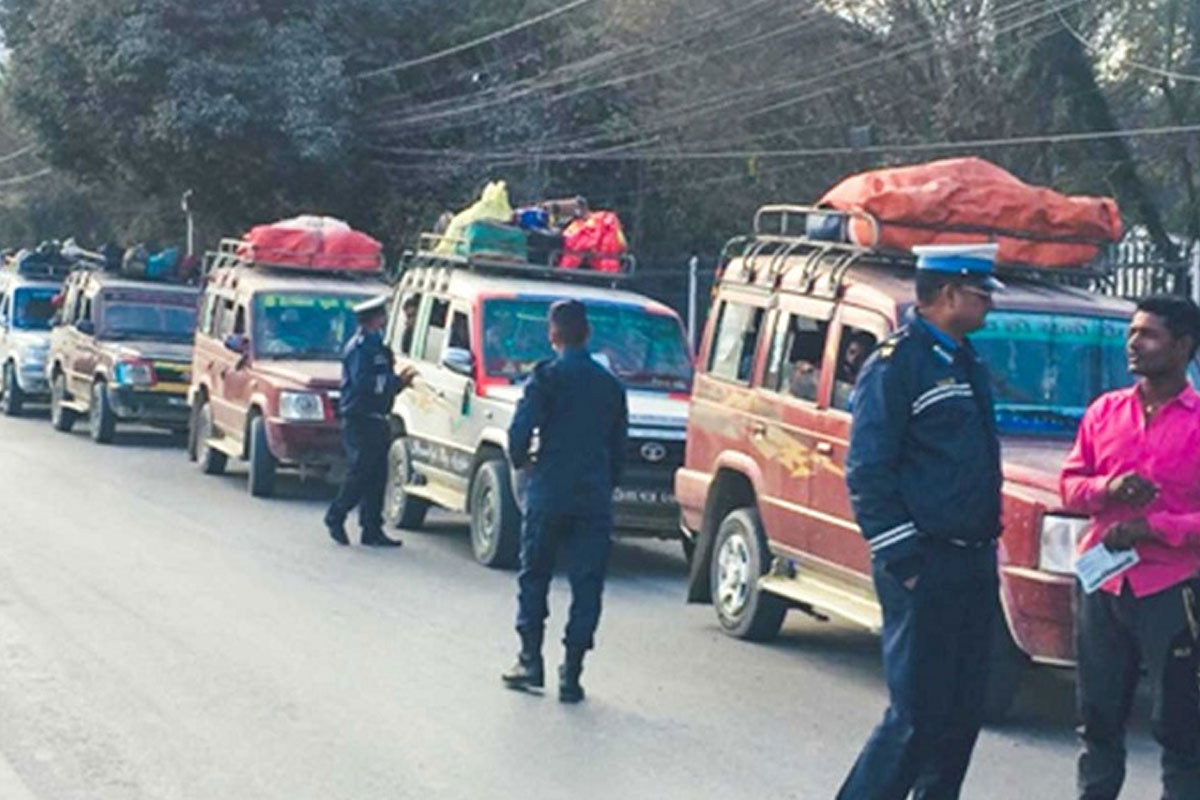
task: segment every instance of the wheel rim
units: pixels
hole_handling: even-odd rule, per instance
[[[750,595],[752,571],[749,545],[744,534],[739,531],[728,536],[723,543],[717,555],[718,575],[718,606],[723,615],[730,618],[737,618],[744,610]]]
[[[481,553],[489,552],[496,535],[499,513],[496,503],[496,497],[495,488],[487,477],[480,476],[480,485],[475,504],[475,523],[473,530],[477,551]]]

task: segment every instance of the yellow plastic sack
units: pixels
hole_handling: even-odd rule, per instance
[[[435,250],[438,255],[453,255],[461,250],[460,243],[464,240],[467,228],[470,224],[478,221],[487,220],[507,223],[511,221],[514,213],[511,206],[505,181],[496,181],[488,184],[483,191],[480,199],[470,206],[456,214],[450,222]]]

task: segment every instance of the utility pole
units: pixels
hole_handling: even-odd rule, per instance
[[[190,200],[193,195],[193,189],[188,189],[183,194],[181,198],[181,209],[186,216],[186,250],[188,256],[193,256],[195,252],[195,231],[193,214],[190,204]]]
[[[688,295],[687,322],[689,343],[694,354],[697,348],[698,282],[699,257],[694,255],[688,261]]]

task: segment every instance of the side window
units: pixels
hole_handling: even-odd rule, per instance
[[[751,377],[758,338],[764,314],[763,308],[725,301],[721,307],[709,358],[708,370],[712,376],[747,384]]]
[[[246,307],[242,304],[238,304],[234,314],[234,321],[232,333],[239,335],[245,335],[247,331],[246,318]]]
[[[828,322],[796,314],[781,313],[778,317],[773,337],[767,375],[763,383],[766,388],[806,401],[816,402],[828,327]]]
[[[93,311],[93,297],[84,297],[78,319],[83,320],[94,320]]]
[[[234,321],[234,305],[232,300],[227,298],[221,298],[218,304],[218,308],[216,314],[216,336],[224,341],[233,331]]]
[[[5,293],[0,296],[0,323],[3,323],[7,324],[10,314],[10,293]]]
[[[853,392],[859,373],[868,357],[878,343],[875,335],[867,331],[849,326],[843,326],[835,375],[832,407],[846,411],[850,411]]]
[[[422,296],[418,293],[408,293],[403,296],[399,313],[395,320],[391,344],[394,353],[412,357],[413,353],[413,342],[418,320]]]
[[[449,320],[449,301],[442,299],[434,299],[431,305],[421,356],[425,361],[437,361],[440,357],[447,337]]]
[[[73,324],[82,318],[81,314],[83,307],[83,298],[84,292],[78,285],[73,291],[72,304],[69,311],[68,323]]]
[[[466,350],[470,350],[470,338],[468,318],[467,314],[462,311],[454,311],[450,328],[448,347]]]
[[[209,336],[213,336],[215,332],[215,322],[216,314],[220,298],[215,292],[207,292],[204,298],[200,323],[200,329],[202,333]]]

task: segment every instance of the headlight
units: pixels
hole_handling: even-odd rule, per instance
[[[44,349],[37,349],[31,348],[23,351],[21,355],[21,366],[25,368],[37,368],[43,366],[48,352]]]
[[[284,420],[301,421],[317,421],[324,420],[325,416],[324,406],[320,395],[306,392],[285,392],[281,392],[279,404],[280,415]]]
[[[130,361],[124,361],[116,363],[113,374],[114,382],[119,385],[142,386],[151,386],[155,381],[155,373],[152,365],[146,362]]]
[[[1074,567],[1077,556],[1077,544],[1089,527],[1089,520],[1085,518],[1048,514],[1043,517],[1040,537],[1039,568],[1044,571],[1070,574],[1074,572]]]

